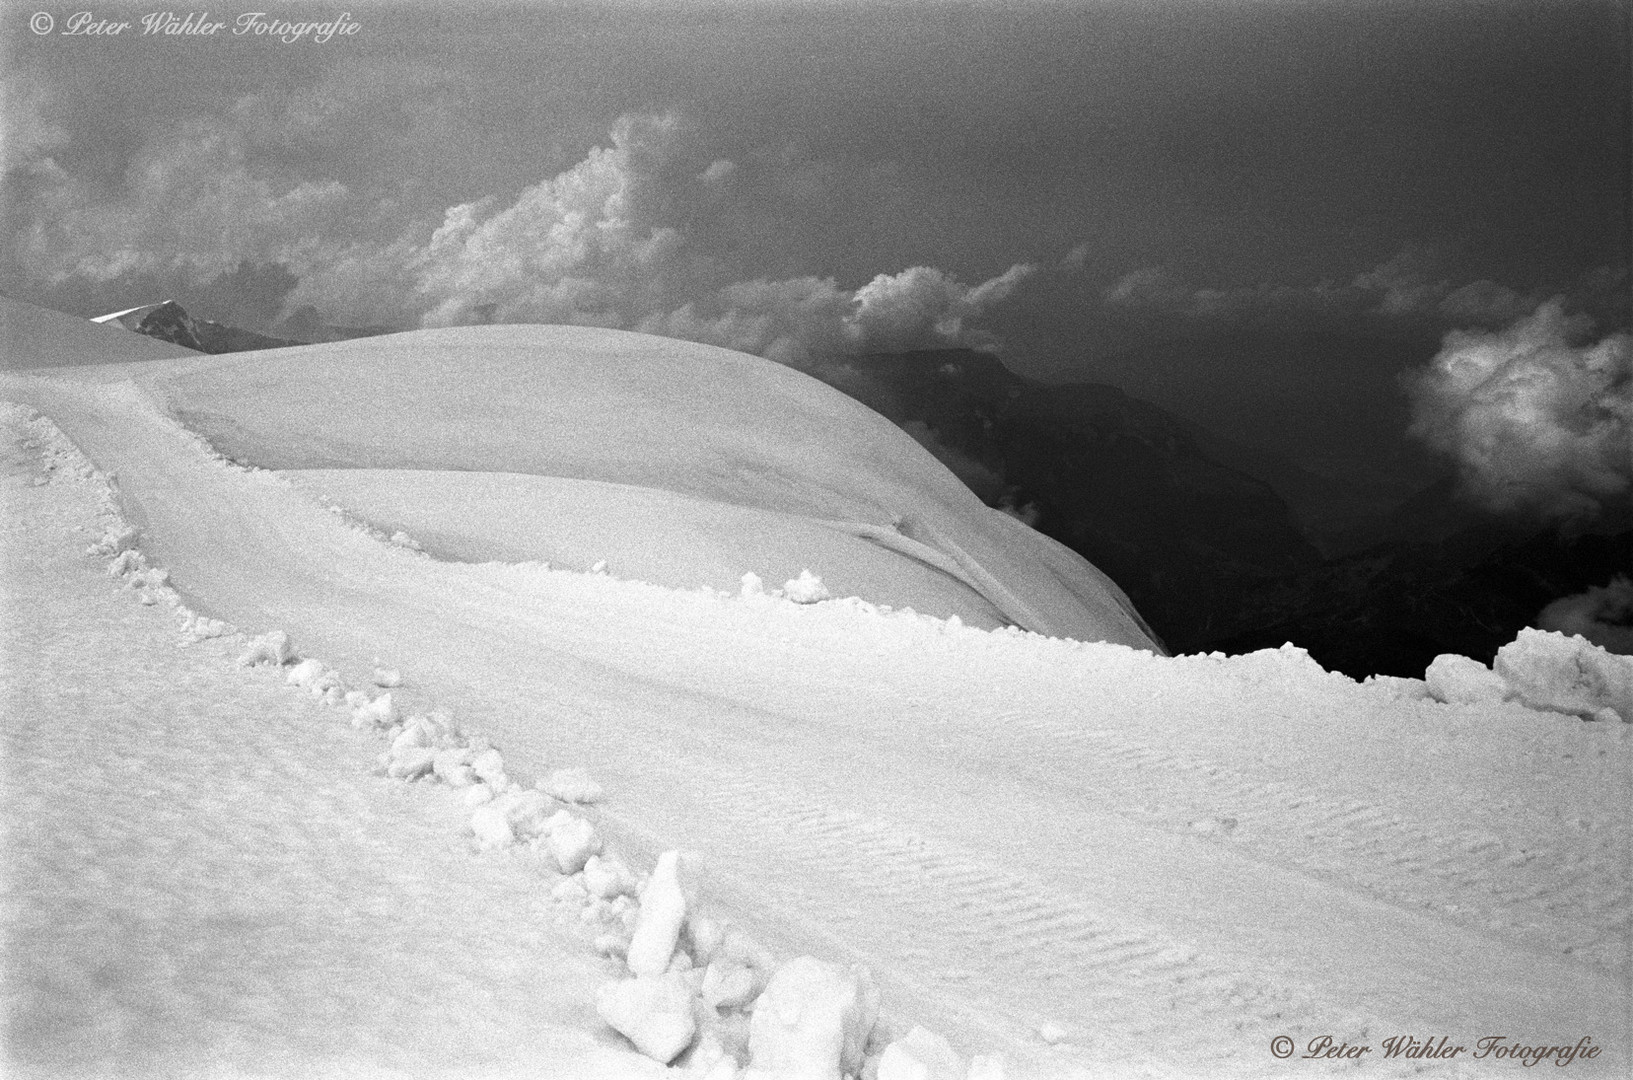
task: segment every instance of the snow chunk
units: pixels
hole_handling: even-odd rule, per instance
[[[402,677],[399,670],[376,667],[373,674],[373,681],[376,686],[383,688],[392,688],[399,687],[402,683]]]
[[[289,684],[304,687],[308,687],[325,674],[325,667],[321,662],[315,659],[306,659],[295,665],[286,675],[286,680]]]
[[[705,969],[699,991],[704,1001],[713,1008],[723,1011],[742,1008],[754,1000],[760,988],[759,977],[752,967],[732,963],[712,962]]]
[[[1520,631],[1514,642],[1500,648],[1494,664],[1496,674],[1504,680],[1509,691],[1522,702],[1534,708],[1594,718],[1615,719],[1633,723],[1633,658],[1613,654],[1581,637],[1527,628]]]
[[[567,815],[565,820],[558,820],[563,815],[557,814],[549,828],[547,846],[562,873],[572,875],[583,869],[588,859],[600,849],[600,843],[590,822],[582,818]]]
[[[761,578],[753,572],[747,572],[741,578],[740,596],[746,599],[763,597],[767,595]]]
[[[501,808],[507,817],[513,832],[521,840],[552,833],[561,824],[558,820],[562,815],[550,816],[551,806],[547,798],[541,792],[512,790],[499,796],[493,804]]]
[[[704,1030],[678,1067],[684,1066],[686,1075],[703,1080],[737,1080],[739,1073],[736,1061],[726,1049],[714,1031]]]
[[[549,827],[544,815],[548,807],[544,796],[537,792],[518,792],[512,791],[477,806],[470,820],[470,827],[484,847],[497,848],[509,846],[519,840],[538,835]],[[485,785],[475,785],[467,794],[467,801],[477,801],[488,796],[492,790]]]
[[[145,561],[140,552],[133,549],[126,549],[119,552],[115,558],[110,562],[108,570],[109,576],[116,577],[142,569],[145,565]]]
[[[806,955],[779,967],[756,1004],[750,1024],[751,1075],[762,1072],[788,1080],[833,1080],[860,1072],[867,1041],[878,1016],[879,992],[865,968],[846,970]]]
[[[87,549],[87,554],[115,556],[135,547],[139,536],[135,529],[124,523],[109,524],[102,536]]]
[[[497,788],[502,787],[505,775],[502,757],[496,749],[488,748],[476,754],[469,763],[475,775],[490,786]]]
[[[945,1038],[921,1026],[915,1026],[906,1036],[889,1044],[880,1058],[876,1080],[966,1080],[966,1066]]]
[[[469,765],[473,755],[468,747],[454,747],[438,751],[433,758],[433,771],[437,778],[452,787],[458,788],[469,787],[477,781],[474,771]]]
[[[484,847],[495,848],[506,847],[514,843],[516,838],[504,807],[493,802],[487,802],[477,807],[470,821],[470,825],[473,832]]]
[[[426,747],[411,747],[401,751],[394,751],[386,772],[389,777],[413,781],[431,772],[434,763],[435,751]]]
[[[182,631],[186,636],[195,641],[221,637],[225,635],[228,629],[226,623],[221,620],[207,617],[189,612],[185,617],[182,624]]]
[[[397,722],[399,715],[391,696],[387,693],[353,710],[353,726],[358,727],[389,727]]]
[[[275,630],[249,641],[245,650],[238,659],[239,666],[254,666],[264,664],[280,666],[288,663],[296,657],[287,636],[282,630]]]
[[[695,963],[700,966],[709,963],[724,944],[726,936],[726,927],[715,920],[694,911],[689,913],[684,934],[689,952]]]
[[[537,786],[551,796],[564,802],[583,804],[597,803],[604,798],[604,789],[581,768],[555,770]]]
[[[659,974],[667,970],[676,947],[689,903],[696,903],[696,888],[687,889],[683,885],[682,859],[678,851],[670,850],[660,855],[651,877],[640,894],[640,913],[629,948],[627,965],[634,974]]]
[[[815,603],[832,598],[831,594],[818,576],[813,574],[807,569],[802,569],[799,577],[785,583],[783,593],[786,598],[796,603],[805,604]]]
[[[676,974],[653,976],[639,976],[604,985],[597,994],[596,1011],[608,1025],[630,1040],[641,1053],[665,1064],[673,1060],[691,1044],[697,1030],[693,1009],[693,990],[685,975]]]
[[[601,899],[610,900],[618,896],[634,896],[639,888],[633,873],[612,854],[590,855],[583,867],[584,883],[590,894]]]
[[[1500,701],[1506,696],[1507,688],[1503,678],[1475,660],[1457,654],[1443,654],[1436,657],[1426,670],[1425,677],[1428,691],[1436,701],[1451,704],[1469,704]]]

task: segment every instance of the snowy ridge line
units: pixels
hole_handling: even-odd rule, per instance
[[[347,709],[353,727],[383,735],[389,745],[377,760],[376,774],[410,783],[422,780],[464,790],[475,853],[523,846],[558,878],[550,889],[561,921],[577,924],[593,937],[593,948],[619,969],[597,997],[596,1012],[642,1054],[681,1076],[710,1080],[774,1080],[821,1076],[906,1080],[929,1076],[951,1080],[1003,1080],[1003,1059],[981,1056],[966,1064],[942,1037],[919,1027],[893,1041],[878,1023],[879,993],[866,969],[846,969],[806,956],[779,966],[766,950],[741,930],[706,915],[700,905],[701,872],[697,857],[666,851],[649,874],[638,878],[601,840],[590,821],[567,808],[599,802],[605,793],[582,769],[562,769],[526,789],[507,773],[500,752],[481,736],[464,733],[446,712],[404,713],[391,693],[404,682],[401,671],[377,666],[371,691],[347,689],[341,674],[314,658],[300,656],[281,629],[253,636],[190,610],[170,583],[168,571],[150,565],[119,503],[114,478],[97,470],[55,424],[32,409],[0,402],[24,419],[49,468],[97,485],[101,534],[85,553],[107,559],[108,572],[147,605],[166,602],[182,622],[183,645],[207,638],[234,636],[244,645],[236,663],[243,668],[271,668],[327,706]],[[806,573],[766,599],[801,605],[827,598],[819,579]],[[277,474],[233,462],[176,423],[177,434],[221,466],[286,484]],[[367,526],[359,530],[392,547],[409,546]]]
[[[1604,970],[1618,973],[1629,966],[1623,936],[1633,897],[1621,852],[1609,845],[1593,855],[1568,859],[1547,848],[1518,848],[1489,832],[1442,832],[1407,813],[1365,800],[1324,798],[1319,788],[1285,780],[1259,781],[1212,759],[1138,742],[1109,731],[1082,728],[1022,711],[1005,719],[1008,732],[1033,738],[1057,757],[1072,747],[1071,767],[1075,775],[1092,777],[1094,790],[1128,795],[1106,800],[1125,819],[1179,833],[1190,833],[1264,861],[1346,883],[1400,906],[1421,907],[1458,924],[1496,930],[1547,929],[1551,943]],[[1448,896],[1455,902],[1449,907],[1425,898]]]

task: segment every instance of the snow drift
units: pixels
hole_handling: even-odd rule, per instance
[[[186,424],[235,461],[278,470],[373,470],[367,477],[324,476],[341,503],[410,533],[434,537],[446,552],[572,564],[579,549],[614,548],[626,575],[679,587],[726,587],[746,569],[789,578],[808,567],[840,594],[991,626],[1009,623],[1047,635],[1157,648],[1120,589],[1074,552],[986,506],[911,438],[865,407],[803,374],[766,360],[719,348],[597,328],[548,326],[490,326],[414,332],[167,367],[139,379]]]

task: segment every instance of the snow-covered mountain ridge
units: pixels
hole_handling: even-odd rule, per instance
[[[118,325],[138,333],[203,353],[214,354],[287,347],[301,342],[275,338],[193,316],[173,300],[117,311],[95,318],[93,322]]]

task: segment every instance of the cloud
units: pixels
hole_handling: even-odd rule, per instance
[[[1102,292],[1102,300],[1110,307],[1126,311],[1168,315],[1199,322],[1259,320],[1280,323],[1379,320],[1429,320],[1444,326],[1505,326],[1535,309],[1545,296],[1484,279],[1458,285],[1441,273],[1451,251],[1447,246],[1414,241],[1404,244],[1392,257],[1343,283],[1323,281],[1307,284],[1200,285],[1183,280],[1165,267],[1155,266],[1132,270]]]
[[[1037,269],[1023,262],[970,286],[936,266],[913,266],[847,290],[831,278],[757,276],[747,270],[720,222],[733,214],[742,169],[715,153],[678,114],[625,115],[578,162],[506,199],[489,196],[437,209],[426,204],[423,184],[366,192],[311,171],[348,115],[320,94],[247,95],[223,105],[221,115],[156,124],[114,178],[73,175],[49,156],[68,136],[43,120],[37,102],[24,120],[8,123],[7,159],[46,178],[34,185],[10,232],[13,253],[28,279],[46,287],[130,287],[139,282],[180,282],[196,293],[249,267],[277,269],[258,278],[282,284],[282,320],[309,309],[341,323],[436,326],[492,322],[554,322],[626,328],[715,343],[799,365],[912,347],[995,344],[980,322]],[[391,115],[375,72],[335,84],[359,107]],[[446,89],[428,76],[412,96],[434,103]],[[815,175],[800,158],[792,167],[807,182]]]
[[[507,207],[490,198],[449,208],[428,236],[405,236],[386,248],[361,245],[305,275],[286,303],[332,311],[343,304],[349,317],[379,321],[391,310],[414,310],[421,326],[488,322],[547,322],[601,325],[712,343],[800,366],[875,351],[954,345],[989,347],[994,342],[978,323],[1037,269],[1024,262],[972,287],[935,267],[919,266],[876,277],[856,290],[846,290],[828,277],[732,280],[722,261],[687,227],[693,208],[714,199],[735,171],[721,158],[701,170],[685,165],[684,124],[676,116],[626,116],[612,129],[610,146],[596,148],[570,169],[525,190]]]
[[[1412,435],[1457,461],[1463,496],[1491,512],[1570,520],[1594,517],[1609,501],[1628,499],[1633,478],[1633,338],[1618,332],[1591,344],[1573,344],[1589,327],[1584,317],[1569,317],[1556,297],[1501,331],[1454,331],[1446,335],[1440,352],[1427,368],[1403,379],[1413,401]]]

